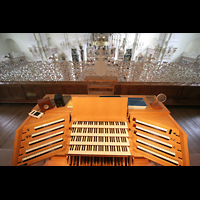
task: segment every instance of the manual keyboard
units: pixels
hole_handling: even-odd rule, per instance
[[[74,121],[72,125],[72,127],[78,127],[85,128],[83,127],[92,128],[98,127],[101,128],[106,128],[104,127],[111,128],[128,128],[127,123],[125,122],[111,121],[107,122],[109,121]]]
[[[97,154],[98,155],[130,155],[130,153],[129,146],[130,146],[128,138],[129,136],[127,129],[128,127],[126,122],[108,121],[109,122],[103,121],[75,121],[72,123],[71,134],[71,139],[69,144],[70,146],[68,154],[78,154],[93,155]]]

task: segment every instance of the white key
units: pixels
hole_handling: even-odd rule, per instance
[[[88,150],[88,145],[81,145],[81,146],[80,150],[74,150],[78,148],[74,147],[73,149],[71,148],[70,147],[68,154],[72,154],[89,155],[130,155],[130,152],[129,147],[123,146],[124,147],[120,146],[118,147],[111,145],[112,146],[106,145],[89,145],[89,147],[93,147],[92,148]],[[106,146],[108,146],[109,150],[110,151],[106,151]],[[96,151],[95,151],[94,147],[96,147]],[[83,147],[85,147],[85,151],[84,149]],[[118,150],[120,149],[120,151],[116,151]],[[101,151],[100,149],[101,147]]]
[[[55,137],[59,135],[64,134],[64,132],[62,131],[58,132],[57,132],[53,134],[47,136],[34,140],[30,141],[29,144],[30,145],[35,144],[33,143],[37,143],[43,140],[46,140],[52,137]]]
[[[170,137],[156,132],[154,131],[149,130],[145,128],[141,127],[137,125],[136,128],[137,129],[148,132],[155,135],[160,136],[160,137],[165,138],[169,140],[170,138]]]
[[[106,127],[111,128],[128,128],[127,124],[126,122],[122,122],[125,124],[120,124],[120,122],[117,122],[117,125],[115,121],[114,124],[109,122],[96,122],[98,123],[91,121],[93,122],[87,121],[87,124],[82,123],[82,124],[77,123],[80,121],[75,122],[75,120],[72,124],[72,127],[86,127],[91,128],[95,127],[104,128]]]
[[[145,151],[149,153],[157,156],[164,159],[174,163],[178,165],[179,162],[177,161],[162,155],[148,149],[142,147],[138,145],[137,148]]]
[[[22,159],[23,162],[29,159],[33,158],[42,154],[50,152],[59,148],[63,147],[63,145],[61,144],[59,145],[57,145],[55,146],[44,150],[36,153],[34,154],[29,155],[31,156],[27,156],[23,158]]]
[[[120,129],[118,129],[117,130],[119,130],[119,132],[118,134],[116,130],[116,129],[115,129],[110,130],[109,128],[107,129],[108,128],[104,129],[106,128],[100,128],[100,132],[99,133],[99,128],[82,128],[80,133],[78,130],[81,128],[74,128],[77,130],[72,130],[71,132],[71,136],[77,135],[78,137],[78,135],[93,136],[112,136],[125,137],[129,137],[128,131],[125,129],[124,128],[122,132]],[[113,130],[115,131],[115,133],[111,133],[113,132]],[[91,131],[92,129],[92,133]]]
[[[150,139],[151,140],[159,143],[172,148],[172,144],[167,143],[156,139],[145,135],[139,132],[138,132],[135,134],[143,137],[147,139]]]
[[[54,121],[44,124],[34,127],[35,131],[36,130],[40,128],[46,127],[57,123],[65,121],[64,117],[63,119],[61,119]]]
[[[175,156],[175,152],[170,151],[166,149],[164,149],[155,145],[149,143],[139,139],[137,139],[136,142],[140,142],[141,143],[149,146],[157,149],[172,155]]]
[[[53,140],[49,142],[44,143],[40,145],[38,145],[28,149],[26,149],[26,153],[30,153],[28,152],[36,150],[38,149],[52,144],[63,140],[63,138],[60,138]]]
[[[140,121],[141,120],[136,120],[136,124],[137,122],[151,127],[158,129],[159,130],[161,130],[167,132],[167,129],[154,125],[144,122]]]
[[[64,128],[64,125],[58,125],[60,126],[55,126],[51,128],[47,129],[46,129],[43,131],[37,132],[32,134],[32,137],[35,137],[49,132],[62,128]]]

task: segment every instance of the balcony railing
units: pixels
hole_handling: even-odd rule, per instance
[[[106,76],[116,76],[120,82],[151,82],[155,83],[178,84],[184,84],[188,85],[193,84],[200,84],[200,63],[198,59],[193,63],[186,62],[156,63],[149,62],[121,61],[117,61],[113,63],[105,61],[107,64],[107,69]],[[35,62],[11,63],[2,61],[0,64],[0,81],[54,81],[83,81],[86,76],[93,76],[97,75],[94,70],[95,62],[81,62],[77,63],[69,62],[55,62],[57,61],[49,62]]]

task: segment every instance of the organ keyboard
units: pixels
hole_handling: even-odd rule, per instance
[[[46,160],[45,165],[57,165],[80,166],[127,166],[138,165],[145,161],[147,166],[152,161],[161,165],[177,166],[184,165],[189,165],[189,157],[187,139],[187,135],[170,115],[169,111],[162,105],[162,110],[153,110],[146,96],[142,96],[147,104],[146,110],[139,110],[129,109],[127,113],[127,96],[115,97],[106,97],[78,95],[72,95],[73,109],[66,108],[68,107],[54,108],[45,112],[44,116],[39,119],[28,117],[16,131],[13,153],[12,165],[31,165],[42,160]]]
[[[128,138],[129,136],[127,130],[127,126],[126,122],[106,122],[90,121],[86,122],[78,121],[79,122],[74,121],[72,125],[70,145],[70,149],[68,153],[71,154],[76,154],[99,155],[130,155]],[[81,124],[83,124],[83,128],[80,128]],[[112,127],[110,128],[107,127]],[[119,127],[124,127],[122,128]]]

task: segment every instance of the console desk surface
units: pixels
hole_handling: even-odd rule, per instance
[[[119,95],[122,97],[143,98],[147,105],[146,109],[128,109],[129,120],[131,121],[129,126],[129,131],[136,133],[133,129],[133,123],[132,119],[135,115],[139,117],[137,118],[146,120],[148,123],[148,119],[154,120],[158,120],[160,124],[165,124],[169,127],[175,127],[174,129],[179,130],[179,135],[172,132],[172,133],[176,135],[172,137],[183,135],[185,139],[181,139],[182,146],[184,142],[184,152],[182,149],[182,153],[185,160],[178,163],[183,163],[180,165],[189,165],[189,157],[187,141],[187,135],[174,119],[171,117],[170,112],[163,103],[159,102],[159,103],[162,108],[158,110],[151,107],[150,103],[156,102],[156,95]],[[103,95],[92,95],[70,94],[63,94],[64,101],[66,104],[64,107],[58,108],[54,105],[53,109],[46,111],[48,113],[52,116],[52,115],[62,113],[65,115],[69,114],[73,117],[73,108],[67,108],[69,101],[72,97],[94,97],[105,96]],[[154,163],[156,159],[152,163],[151,160],[152,155],[146,157],[141,154],[134,152],[135,161],[133,165],[155,165]],[[62,156],[58,155],[54,155],[44,163],[44,166],[53,165],[66,165],[66,158]],[[20,126],[17,130],[19,131],[24,125],[32,124],[36,123],[38,119],[33,118],[29,116],[27,118]],[[49,97],[52,100],[55,94],[46,94],[43,98]],[[31,110],[40,110],[38,104]],[[177,147],[180,143],[180,139],[178,144],[173,144],[173,148],[179,148]],[[14,147],[20,149],[19,144],[14,144]],[[16,154],[13,149],[13,157],[16,157]],[[168,161],[172,160],[175,164],[178,159],[175,161],[169,158]],[[141,144],[141,150],[144,149]],[[150,155],[153,152],[149,151]],[[120,96],[118,95],[111,95],[114,96]],[[137,141],[132,142],[135,144]],[[44,113],[44,119],[46,119]],[[167,158],[164,155],[163,158]],[[17,163],[14,160],[13,163]],[[171,134],[171,129],[169,133]],[[138,124],[140,121],[138,120]],[[152,144],[152,142],[149,143]],[[183,149],[183,147],[180,148]],[[132,156],[132,151],[131,154]]]

